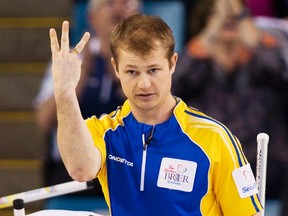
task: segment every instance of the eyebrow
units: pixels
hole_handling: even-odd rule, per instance
[[[151,65],[150,65],[146,68],[152,68],[161,66],[158,64],[153,64]]]
[[[133,68],[131,69],[139,68],[139,67],[135,65],[128,64],[124,67],[127,68]],[[151,68],[160,67],[160,65],[158,64],[152,64],[150,65],[149,65],[145,68],[149,68],[147,69]]]
[[[137,66],[129,64],[124,66],[126,67],[124,68],[137,68]]]

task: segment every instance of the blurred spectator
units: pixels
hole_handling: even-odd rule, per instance
[[[284,53],[288,43],[284,33],[275,28],[261,28],[257,27],[240,0],[199,0],[193,9],[190,29],[193,36],[187,44],[185,50],[181,53],[177,68],[174,74],[173,93],[180,97],[190,105],[207,113],[222,122],[240,139],[243,146],[243,150],[252,166],[256,168],[256,137],[259,132],[266,132],[270,137],[268,160],[266,199],[279,199],[288,193],[284,189],[287,179],[283,174],[288,166],[287,126],[284,117],[284,110],[281,105],[285,104],[285,100],[287,93],[288,75],[288,58]]]
[[[93,115],[99,116],[105,112],[111,111],[115,110],[117,106],[123,104],[124,97],[119,84],[112,67],[110,60],[109,37],[110,33],[119,22],[125,18],[140,11],[142,2],[139,0],[89,0],[87,8],[87,17],[92,37],[89,42],[87,47],[83,52],[82,74],[77,89],[77,93],[83,118],[89,117]],[[49,64],[38,95],[35,100],[36,122],[40,128],[48,136],[48,153],[46,161],[45,176],[45,185],[52,185],[72,180],[68,174],[61,159],[57,146],[56,135],[57,122],[56,113],[56,109],[53,94],[53,84],[51,70],[51,65]],[[88,191],[70,195],[72,196],[77,195],[77,198],[73,204],[69,204],[73,210],[86,210],[92,211],[94,207],[97,208],[97,203],[93,203],[85,209],[86,203],[80,202],[80,197],[82,200],[88,195],[97,195],[102,197],[102,191],[98,180],[95,180],[95,187],[93,191]],[[45,207],[49,208],[64,208],[60,205],[58,197],[54,203],[51,199]]]
[[[178,52],[183,48],[184,43],[187,39],[186,34],[186,26],[187,14],[186,10],[192,6],[195,0],[142,0],[143,5],[141,13],[142,12],[145,14],[158,16],[164,20],[169,26],[172,29],[176,44],[175,50]],[[73,20],[71,31],[70,43],[74,45],[87,29],[87,22],[85,18],[86,10],[86,5],[89,0],[74,0],[74,4],[73,11],[72,15],[74,19]]]

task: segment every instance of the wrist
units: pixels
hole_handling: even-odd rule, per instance
[[[56,88],[54,88],[54,97],[56,105],[66,103],[71,103],[71,101],[75,100],[75,97],[77,100],[77,95],[75,89],[69,90],[62,89],[56,90]]]

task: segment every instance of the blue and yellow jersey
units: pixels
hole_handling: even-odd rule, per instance
[[[166,122],[153,126],[140,123],[134,118],[128,101],[114,112],[108,115],[104,115],[99,119],[92,117],[85,121],[92,135],[95,145],[101,151],[102,165],[98,177],[112,215],[151,215],[155,216],[172,215],[214,216],[225,215],[232,215],[245,216],[254,214],[262,209],[261,205],[257,196],[257,188],[253,174],[243,153],[239,142],[224,125],[198,111],[187,106],[180,98],[178,103],[174,110],[173,114]]]

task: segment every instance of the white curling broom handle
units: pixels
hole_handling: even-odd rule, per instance
[[[259,133],[257,136],[257,160],[256,179],[259,191],[259,199],[264,209],[265,207],[265,200],[266,184],[267,164],[267,156],[268,150],[269,136],[265,133]],[[261,216],[264,216],[265,212],[265,208],[261,213]]]

